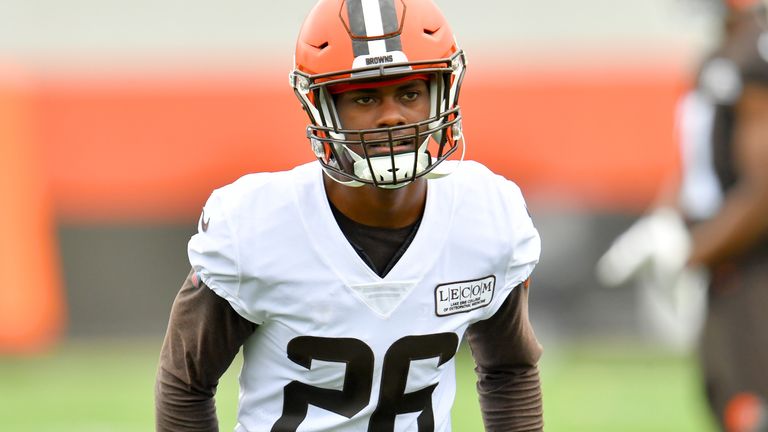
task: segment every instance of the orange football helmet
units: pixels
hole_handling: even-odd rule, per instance
[[[290,83],[311,120],[306,132],[313,152],[329,176],[340,183],[352,186],[370,184],[385,188],[401,187],[422,176],[441,177],[451,172],[448,168],[437,171],[436,167],[459,149],[458,158],[463,158],[464,143],[458,99],[466,65],[464,53],[458,48],[451,30],[442,13],[431,0],[320,0],[307,17],[300,31],[295,52],[295,66],[289,75]],[[336,110],[333,94],[349,89],[381,82],[385,84],[415,78],[428,79],[431,106],[429,118],[421,122],[391,127],[360,130],[344,129]],[[370,146],[389,147],[389,153],[368,157]],[[395,146],[402,148],[404,144],[412,145],[412,151],[395,153]],[[351,150],[350,146],[357,146],[358,152]]]
[[[760,24],[765,28],[768,23],[768,0],[725,0],[725,5],[730,11],[743,12],[745,11],[755,13],[761,21]]]

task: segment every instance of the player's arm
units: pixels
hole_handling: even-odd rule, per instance
[[[160,357],[155,389],[156,430],[160,432],[199,431],[219,431],[215,407],[214,396],[219,379],[229,367],[244,341],[253,333],[257,326],[236,313],[225,299],[220,297],[195,277],[191,271],[184,282],[174,302]]]
[[[739,182],[728,191],[721,209],[713,218],[694,227],[692,234],[692,249],[689,260],[689,264],[710,266],[745,250],[765,236],[768,231],[768,86],[753,84],[745,84],[742,96],[736,106],[736,121],[734,137],[735,161],[739,175]]]
[[[467,329],[466,336],[476,364],[477,387],[483,419],[486,431],[521,432],[543,431],[543,412],[540,380],[537,364],[543,350],[536,338],[528,318],[528,285],[527,281],[514,288],[498,311],[489,319],[472,324]]]

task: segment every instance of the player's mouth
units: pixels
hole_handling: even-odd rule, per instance
[[[371,157],[394,154],[395,155],[403,153],[413,152],[417,150],[414,137],[399,139],[393,139],[392,145],[388,142],[369,144],[366,145],[367,155]]]

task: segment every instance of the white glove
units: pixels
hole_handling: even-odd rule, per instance
[[[680,215],[670,208],[658,208],[648,215],[640,219],[616,239],[608,250],[599,260],[596,267],[598,280],[607,287],[614,287],[633,282],[637,290],[637,302],[643,328],[655,336],[657,341],[679,352],[689,352],[695,344],[703,321],[706,299],[706,274],[700,269],[687,268],[686,264],[691,248],[691,240],[687,229]]]
[[[636,278],[642,273],[650,272],[650,276],[662,284],[676,279],[683,270],[691,250],[691,240],[687,229],[679,213],[669,207],[660,207],[648,215],[641,218],[615,240],[611,246],[599,260],[596,267],[598,280],[606,286],[616,287]]]

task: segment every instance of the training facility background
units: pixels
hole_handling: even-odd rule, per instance
[[[114,1],[0,0],[0,190],[5,204],[0,216],[0,274],[0,429],[12,431],[127,431],[151,429],[154,368],[172,300],[187,271],[186,242],[196,228],[200,209],[211,190],[249,172],[284,169],[313,158],[303,133],[306,120],[287,83],[296,33],[313,0],[270,1],[152,0]],[[644,287],[603,288],[594,278],[594,263],[612,240],[652,203],[661,184],[680,169],[673,132],[675,103],[690,85],[696,64],[717,38],[717,21],[700,0],[493,0],[469,3],[456,0],[438,0],[470,61],[462,93],[468,159],[476,159],[520,184],[543,240],[542,260],[533,278],[530,315],[546,351],[542,363],[547,431],[705,431],[712,427],[704,406],[693,355],[695,320],[681,321]],[[462,350],[459,367],[460,392],[454,412],[456,431],[479,430],[469,356]],[[234,369],[225,378],[219,398],[223,430],[231,429],[236,394]]]

